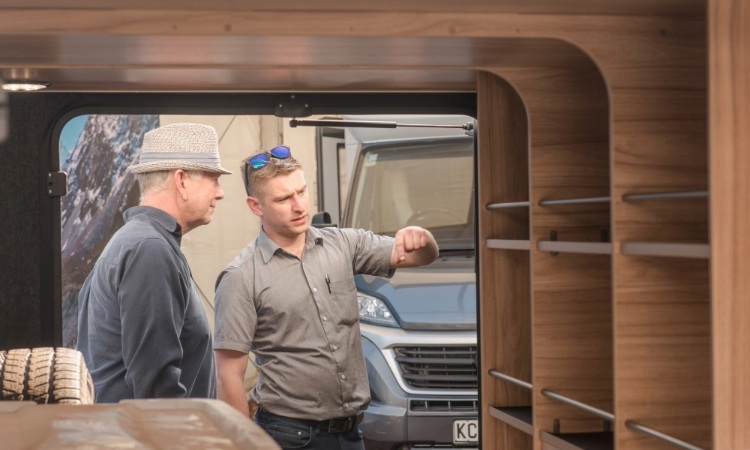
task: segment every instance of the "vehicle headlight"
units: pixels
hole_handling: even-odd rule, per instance
[[[399,326],[393,315],[384,302],[377,298],[358,292],[357,294],[358,300],[359,314],[361,322],[384,326],[395,327]]]

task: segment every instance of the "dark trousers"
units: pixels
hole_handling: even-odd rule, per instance
[[[365,450],[361,432],[357,425],[352,430],[338,433],[330,433],[322,426],[311,421],[302,421],[276,415],[262,409],[258,408],[255,415],[255,422],[262,428],[285,450],[295,449],[316,450]]]

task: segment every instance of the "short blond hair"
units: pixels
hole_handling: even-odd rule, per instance
[[[248,196],[256,196],[260,191],[260,187],[267,181],[279,175],[287,174],[302,168],[301,164],[292,156],[281,159],[273,157],[269,157],[268,163],[260,169],[253,169],[247,162],[250,158],[265,152],[259,152],[242,160],[241,169],[244,185]]]

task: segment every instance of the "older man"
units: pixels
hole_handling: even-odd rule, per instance
[[[231,173],[222,167],[219,159],[217,134],[213,128],[204,125],[183,123],[164,126],[145,134],[139,162],[129,168],[138,181],[141,197],[139,205],[124,212],[125,224],[111,238],[83,285],[79,295],[78,349],[82,352],[95,384],[96,402],[117,402],[123,399],[172,397],[215,397],[215,369],[209,324],[187,262],[180,248],[182,235],[211,221],[216,204],[224,195],[218,176]]]

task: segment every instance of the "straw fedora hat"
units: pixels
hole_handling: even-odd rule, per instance
[[[218,149],[218,138],[215,129],[206,125],[191,123],[177,123],[164,126],[150,131],[145,134],[138,163],[131,165],[128,170],[133,173],[140,173],[178,169],[191,170],[228,174],[232,173],[221,166]]]

